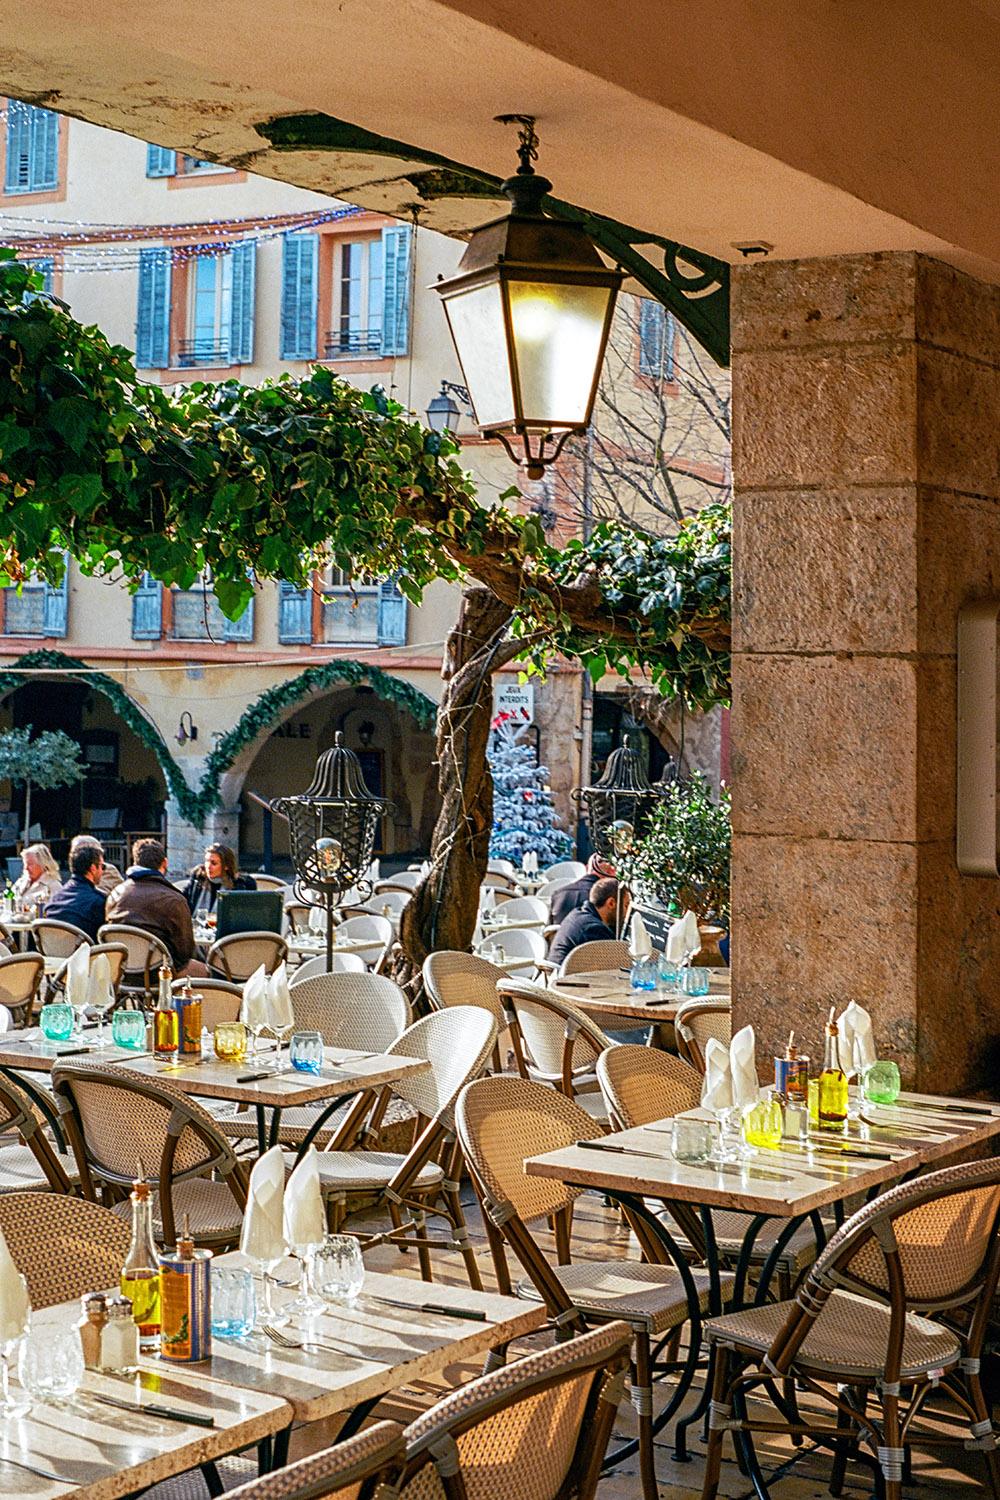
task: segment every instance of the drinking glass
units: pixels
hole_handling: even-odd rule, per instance
[[[18,1360],[18,1373],[20,1382],[30,1396],[46,1403],[67,1401],[78,1391],[84,1376],[83,1348],[77,1327],[54,1328],[48,1325],[29,1330],[21,1339]]]
[[[112,1036],[114,1044],[124,1049],[134,1051],[142,1051],[146,1049],[146,1018],[143,1010],[129,1009],[118,1009],[112,1016]]]
[[[103,1048],[108,1045],[104,1030],[104,1022],[108,1013],[115,1005],[116,997],[113,989],[110,985],[105,995],[101,999],[91,998],[87,1008],[97,1016],[98,1026],[95,1044],[98,1048]]]
[[[291,1247],[300,1265],[299,1295],[289,1306],[292,1311],[307,1317],[314,1316],[325,1309],[325,1303],[316,1293],[313,1282],[313,1267],[316,1254],[323,1242],[316,1243],[296,1243]]]
[[[659,990],[661,994],[665,995],[677,993],[678,989],[678,968],[676,963],[668,959],[664,954],[660,954],[657,961]]]
[[[861,1080],[864,1097],[868,1102],[880,1104],[893,1104],[900,1094],[901,1083],[898,1065],[891,1061],[877,1061],[864,1070]]]
[[[630,974],[630,983],[632,988],[639,991],[652,991],[656,989],[658,977],[658,969],[655,954],[648,957],[634,958],[631,963]]]
[[[30,1402],[12,1395],[9,1384],[10,1362],[15,1355],[22,1336],[0,1343],[0,1417],[14,1418],[23,1415],[29,1408]],[[79,1345],[79,1333],[75,1334]]]
[[[774,1149],[780,1146],[783,1132],[783,1117],[780,1101],[774,1093],[764,1096],[744,1111],[742,1122],[743,1137],[748,1145],[761,1148]]]
[[[710,1159],[716,1143],[717,1131],[715,1122],[702,1118],[675,1117],[673,1121],[671,1135],[671,1146],[674,1157],[679,1162],[690,1164],[701,1163]]]
[[[702,996],[708,994],[710,986],[710,979],[708,967],[693,967],[687,966],[682,969],[679,976],[679,986],[682,993],[688,996]]]
[[[290,1059],[292,1067],[297,1070],[315,1073],[319,1073],[323,1060],[323,1038],[321,1033],[313,1031],[302,1031],[292,1034],[290,1046]]]
[[[713,1110],[719,1126],[718,1153],[721,1161],[739,1161],[743,1159],[745,1150],[740,1129],[740,1111],[735,1105]]]
[[[223,1061],[241,1062],[246,1052],[247,1040],[247,1028],[242,1021],[230,1021],[217,1024],[213,1033],[213,1048],[216,1056]]]
[[[243,1253],[261,1278],[263,1294],[260,1298],[255,1295],[255,1318],[252,1331],[262,1331],[265,1325],[279,1327],[291,1322],[288,1312],[274,1307],[272,1299],[272,1282],[271,1277],[274,1270],[287,1257],[281,1256],[276,1258],[266,1259],[249,1255],[244,1251]]]
[[[246,1337],[257,1323],[257,1301],[253,1278],[250,1271],[213,1266],[211,1272],[211,1326],[213,1334],[238,1339]]]
[[[329,1234],[314,1253],[312,1267],[313,1286],[326,1303],[346,1302],[351,1305],[355,1304],[364,1284],[364,1267],[360,1243],[356,1236],[345,1234]]]
[[[40,1027],[45,1038],[50,1041],[65,1041],[71,1037],[74,1025],[74,1011],[67,1003],[53,1003],[42,1007],[40,1014]]]

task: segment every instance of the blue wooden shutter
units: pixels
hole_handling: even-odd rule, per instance
[[[24,192],[30,189],[31,143],[32,130],[31,119],[31,107],[17,100],[10,99],[7,108],[7,130],[5,188],[6,192]]]
[[[41,275],[42,281],[41,291],[29,291],[24,294],[23,301],[26,303],[34,301],[40,298],[51,296],[52,292],[54,272],[54,258],[47,257],[21,262],[30,266],[33,270]]]
[[[315,359],[317,351],[318,257],[319,236],[314,234],[285,235],[283,242],[282,292],[280,346],[280,358],[288,360]]]
[[[64,571],[61,583],[57,585],[46,584],[44,591],[44,619],[43,632],[45,636],[65,638],[67,634],[69,566],[68,556],[64,556]]]
[[[411,228],[405,225],[382,230],[384,258],[384,296],[382,330],[382,355],[406,355],[409,345],[409,309]]]
[[[32,119],[32,163],[31,186],[34,191],[54,190],[59,186],[58,159],[59,116],[51,111],[35,108]]]
[[[150,639],[160,639],[162,632],[162,589],[160,584],[146,571],[142,576],[139,588],[132,598],[132,638],[141,640]]]
[[[406,644],[407,611],[407,601],[400,591],[394,578],[381,581],[379,587],[377,632],[379,645],[393,646]]]
[[[254,600],[251,599],[244,613],[235,621],[226,620],[224,636],[225,641],[252,642],[254,637]]]
[[[279,585],[279,614],[278,641],[285,644],[307,644],[312,642],[312,594],[310,589],[298,589],[293,584],[283,581]]]
[[[176,174],[176,152],[171,150],[150,144],[147,149],[146,177],[151,178],[168,177]]]
[[[232,270],[230,347],[229,360],[230,364],[252,364],[254,355],[255,273],[256,251],[256,242],[249,241],[236,244],[231,251]]]
[[[136,343],[136,365],[140,368],[166,368],[169,364],[171,257],[170,250],[164,249],[140,249],[138,308]]]

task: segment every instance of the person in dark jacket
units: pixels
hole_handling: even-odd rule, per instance
[[[222,843],[213,843],[206,849],[204,863],[192,870],[183,893],[192,914],[196,912],[207,914],[215,910],[219,890],[257,890],[256,883],[251,877],[238,873],[236,853],[232,848]]]
[[[46,918],[70,923],[86,932],[92,943],[98,942],[98,931],[105,921],[105,894],[98,889],[104,868],[103,853],[100,847],[87,844],[79,847],[70,856],[70,878],[51,896],[46,909]]]
[[[619,888],[616,878],[602,877],[596,881],[586,902],[569,913],[560,925],[552,941],[548,955],[549,962],[560,965],[572,950],[584,943],[615,937],[619,903]],[[628,894],[623,892],[621,898],[623,903],[622,916],[627,914]]]
[[[616,873],[612,865],[606,860],[593,853],[588,861],[585,874],[578,879],[564,886],[553,895],[550,905],[551,923],[559,925],[570,912],[584,905],[589,899],[593,886],[601,877],[614,877]]]
[[[205,977],[208,971],[203,964],[193,958],[195,946],[191,913],[184,896],[166,877],[167,862],[165,849],[157,840],[148,838],[138,840],[133,847],[133,863],[126,872],[126,880],[108,897],[106,922],[135,926],[150,932],[163,941],[171,954],[175,976],[195,975]]]

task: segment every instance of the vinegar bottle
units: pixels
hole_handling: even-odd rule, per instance
[[[145,1179],[140,1161],[131,1196],[133,1218],[132,1239],[121,1274],[121,1293],[132,1302],[132,1318],[138,1327],[140,1352],[158,1353],[161,1327],[159,1259],[152,1233],[152,1203],[149,1184]]]
[[[157,1004],[154,1014],[154,1053],[158,1056],[174,1058],[178,1050],[179,1040],[178,1017],[171,990],[171,970],[164,965],[159,972],[159,984]]]

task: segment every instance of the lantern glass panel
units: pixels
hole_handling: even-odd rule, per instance
[[[460,359],[478,425],[483,428],[511,424],[516,416],[510,372],[501,289],[496,280],[447,294],[444,303],[450,328]]]
[[[605,286],[572,285],[511,279],[507,282],[515,359],[520,389],[522,418],[528,425],[563,427],[585,424],[601,354],[609,303],[615,291]]]

